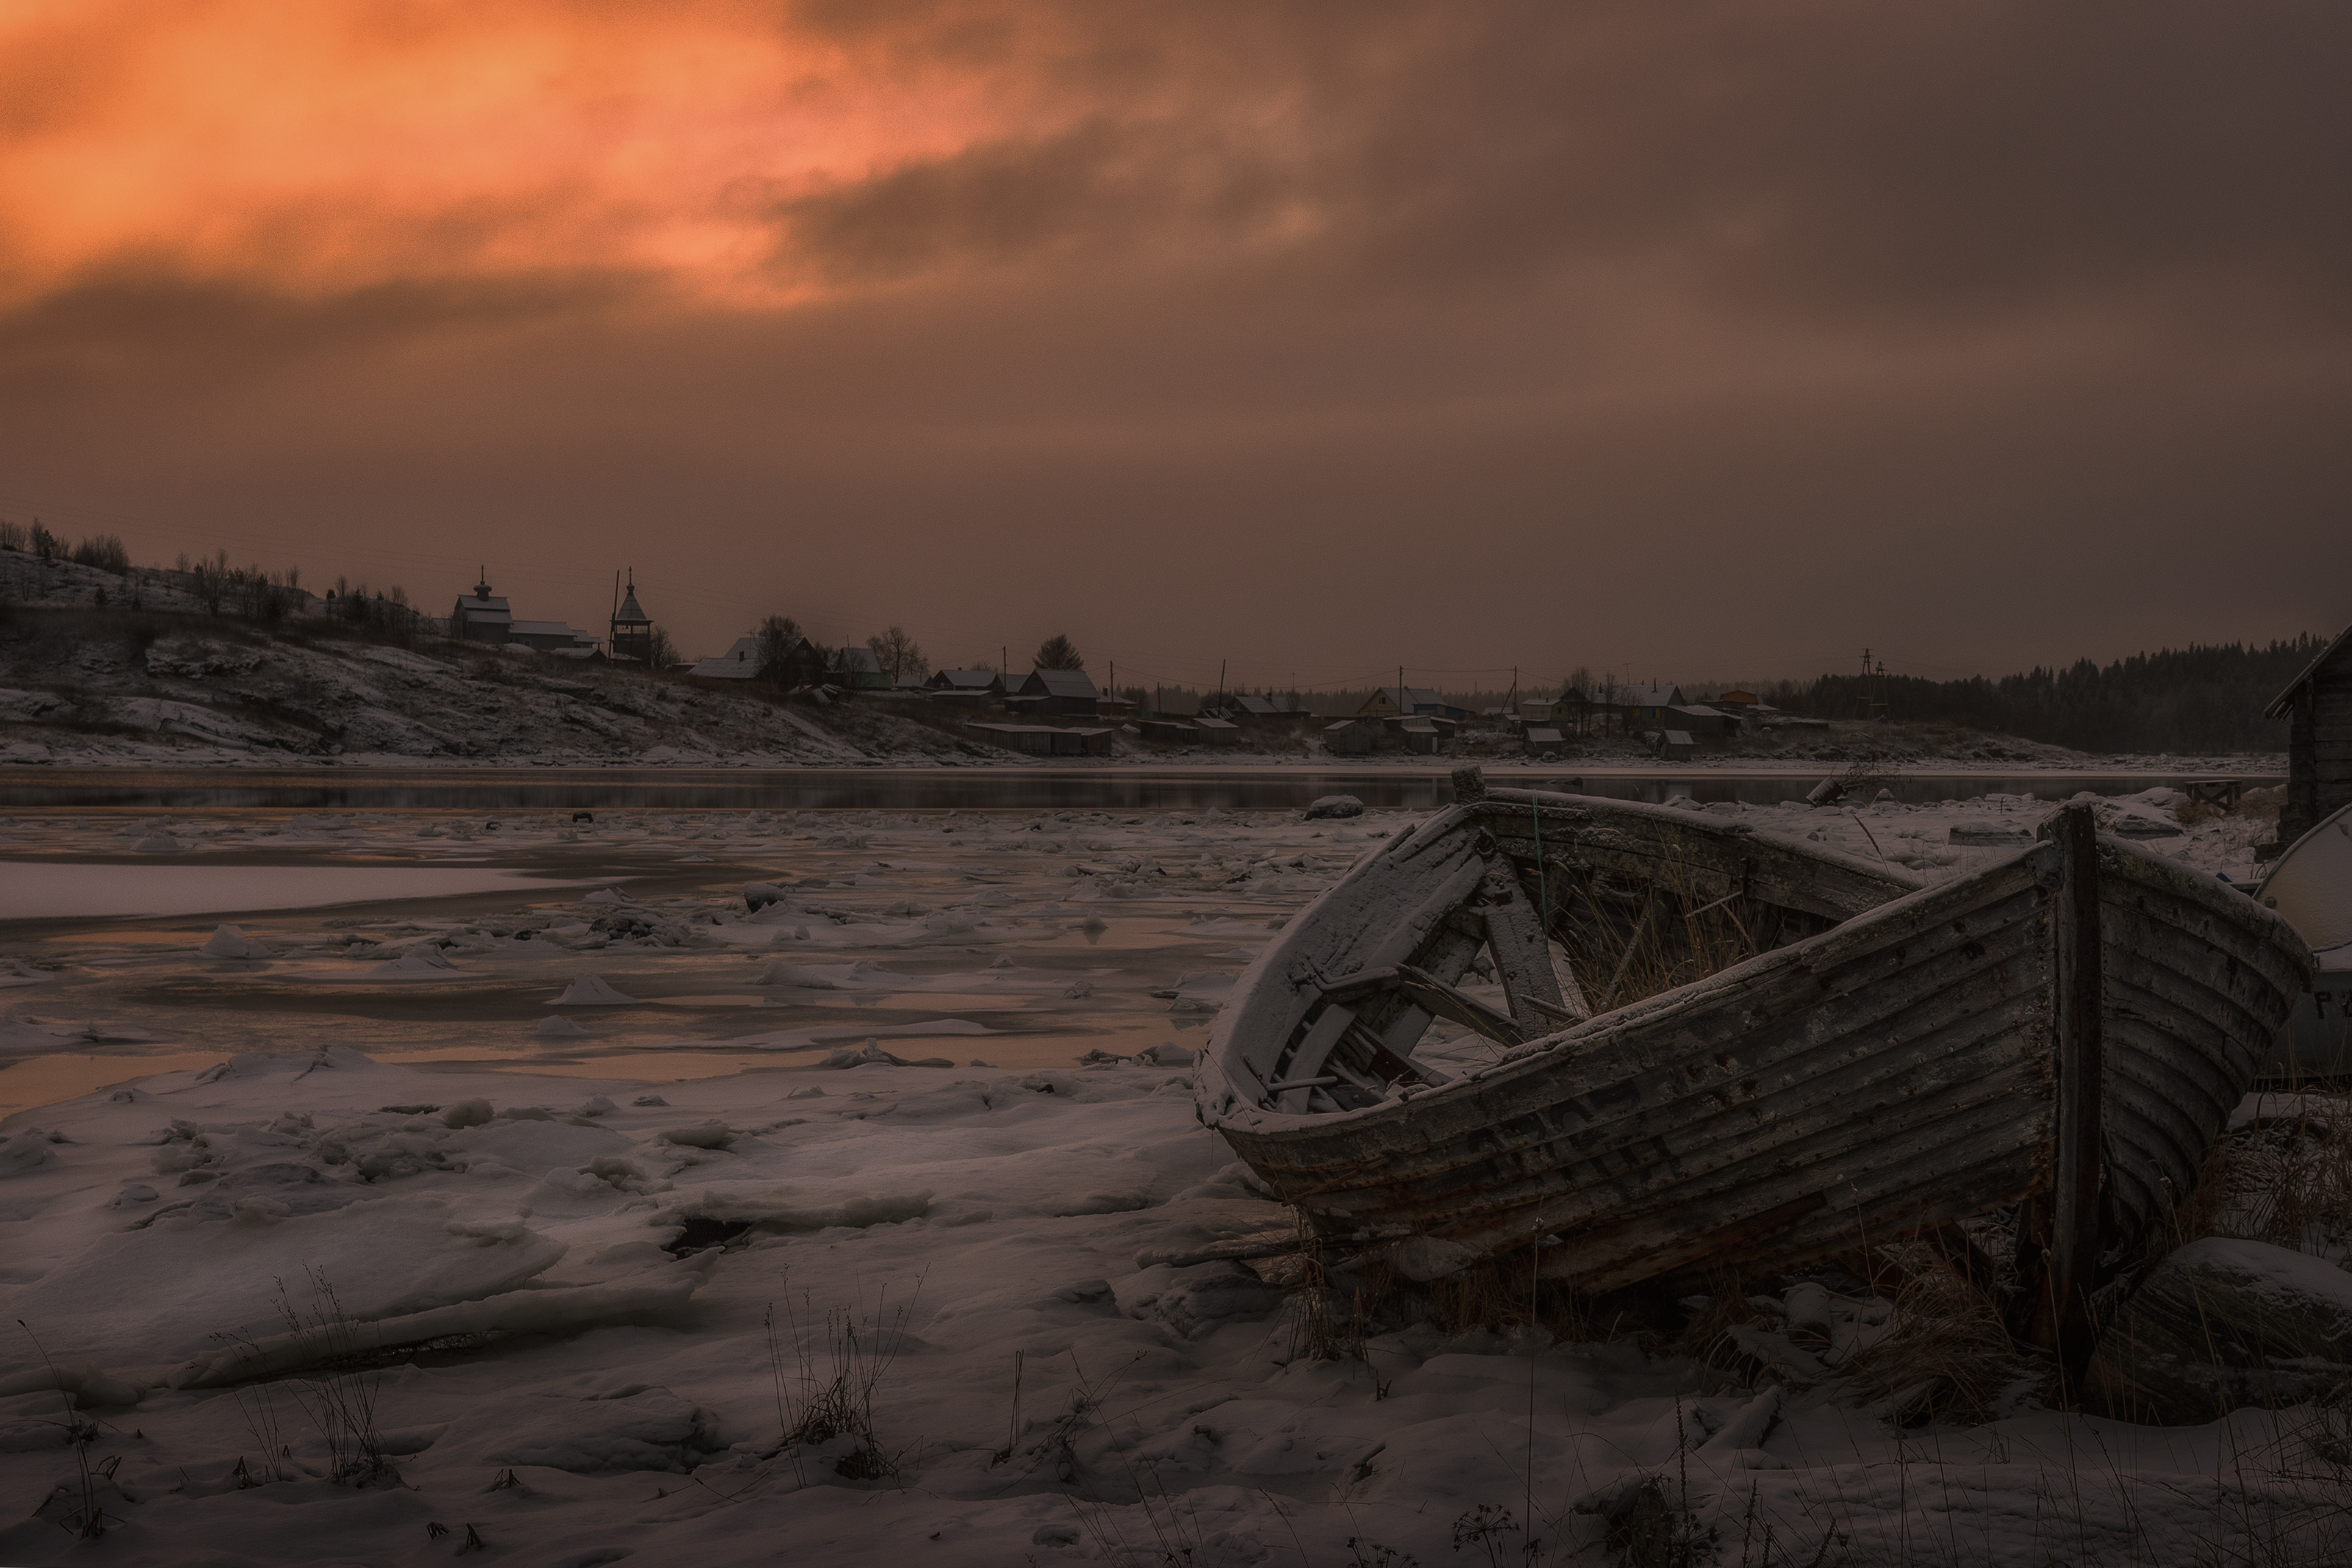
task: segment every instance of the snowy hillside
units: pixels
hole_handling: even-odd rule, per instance
[[[700,689],[681,681],[436,641],[414,650],[341,636],[325,621],[299,622],[277,636],[234,622],[194,616],[16,608],[0,624],[0,764],[281,763],[324,758],[382,763],[494,761],[575,765],[738,762],[762,765],[1008,760],[1008,756],[923,724],[868,709],[794,705]]]

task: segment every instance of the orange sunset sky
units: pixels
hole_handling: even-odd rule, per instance
[[[2340,84],[2352,16],[2342,5],[1703,4],[668,4],[0,1],[0,517],[123,537],[142,562],[226,546],[237,559],[402,586],[437,612],[482,564],[520,613],[601,626],[621,566],[688,653],[713,653],[770,610],[838,641],[903,623],[938,664],[987,663],[1062,630],[1124,681],[1364,684],[1401,664],[1446,685],[1558,677],[1575,664],[1691,681],[1844,671],[1868,643],[1896,671],[1938,676],[2339,626],[2351,618],[2352,98]]]

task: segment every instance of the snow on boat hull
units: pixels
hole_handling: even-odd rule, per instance
[[[2315,952],[2319,975],[2279,1033],[2264,1080],[2292,1086],[2310,1080],[2339,1080],[2352,1076],[2352,807],[2345,807],[2315,825],[2283,853],[2259,887],[2260,900],[2292,924]]]
[[[2072,819],[2076,829],[1938,886],[1777,834],[1746,833],[1695,813],[1534,791],[1484,791],[1471,776],[1462,802],[1362,862],[1291,925],[1245,977],[1204,1054],[1198,1087],[1203,1118],[1341,1254],[1387,1248],[1400,1271],[1426,1280],[1541,1240],[1541,1272],[1594,1291],[1700,1270],[1770,1270],[2028,1198],[2050,1207],[2081,1290],[2100,1250],[2144,1231],[2189,1184],[2308,977],[2309,956],[2289,926],[2247,898]],[[1536,1011],[1574,1013],[1577,989],[1614,990],[1626,962],[1608,963],[1607,879],[1647,865],[1651,885],[1625,956],[1659,933],[1727,916],[1782,944],[1707,977],[1510,1044],[1513,1024]],[[1408,1052],[1430,1012],[1476,1023],[1475,1004],[1454,989],[1482,934],[1515,1015],[1484,1020],[1504,1049],[1495,1063],[1444,1084],[1415,1071]],[[1527,925],[1538,904],[1576,973],[1558,980],[1527,959]]]

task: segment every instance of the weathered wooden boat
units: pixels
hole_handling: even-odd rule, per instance
[[[1685,1273],[1773,1271],[2023,1201],[2020,1262],[2039,1268],[2039,1337],[2077,1336],[2100,1272],[2185,1194],[2310,974],[2310,955],[2289,925],[2238,891],[2096,831],[2087,807],[2061,810],[2034,843],[1935,886],[1901,869],[1692,810],[1485,786],[1469,768],[1455,775],[1456,804],[1371,853],[1286,926],[1240,980],[1195,1075],[1202,1118],[1310,1222],[1331,1259],[1379,1259],[1423,1281],[1531,1246],[1538,1272],[1593,1292]],[[1494,1060],[1454,1077],[1413,1060],[1420,1038],[1441,1017],[1488,1037]],[[1474,965],[1500,979],[1502,1008],[1463,988]]]

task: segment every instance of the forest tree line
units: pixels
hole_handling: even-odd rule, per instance
[[[2325,648],[2327,639],[2308,633],[2267,644],[2191,645],[2120,659],[2104,666],[2085,658],[2063,669],[2042,667],[1994,680],[1980,676],[1944,682],[1898,675],[1824,675],[1773,700],[1794,711],[1829,718],[1865,717],[1878,703],[1887,719],[1950,723],[2092,752],[2210,753],[2284,750],[2287,724],[2263,717],[2263,709]]]

